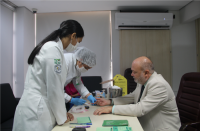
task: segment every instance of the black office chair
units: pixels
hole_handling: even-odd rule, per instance
[[[83,82],[83,83],[85,86],[89,91],[90,92],[92,93],[93,91],[98,90],[102,90],[102,84],[99,84],[103,81],[102,80],[101,76],[81,76],[81,78]]]
[[[19,98],[15,98],[15,96],[13,94],[11,87],[9,83],[4,83],[6,84],[0,84],[1,92],[1,101],[0,105],[1,113],[1,131],[12,131],[14,116],[15,110],[17,105],[19,101]]]
[[[137,84],[134,80],[134,79],[131,75],[132,71],[131,68],[127,68],[124,73],[124,76],[127,80],[127,87],[128,91],[127,89],[128,93],[127,91],[128,94],[132,92],[136,89]]]
[[[178,93],[176,99],[177,105],[179,112],[181,123],[182,125],[179,131],[200,131],[200,72],[193,72],[191,73],[187,73],[182,76],[180,84]]]

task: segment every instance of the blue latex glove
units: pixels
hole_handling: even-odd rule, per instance
[[[72,98],[70,103],[74,104],[75,105],[83,105],[86,101],[82,99],[78,98]]]
[[[92,104],[97,101],[96,100],[92,95],[91,95],[90,94],[87,98]]]

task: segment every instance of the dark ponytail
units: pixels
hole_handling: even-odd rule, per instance
[[[55,40],[59,37],[61,40],[64,37],[66,37],[71,34],[76,33],[76,37],[82,37],[84,36],[84,32],[82,26],[77,21],[73,20],[65,20],[67,21],[63,21],[60,25],[60,28],[59,29],[54,31],[39,43],[33,50],[28,59],[28,64],[33,64],[34,59],[36,55],[37,55],[44,44],[49,41],[57,41]]]

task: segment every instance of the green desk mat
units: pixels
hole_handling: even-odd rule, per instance
[[[90,117],[78,117],[77,119],[77,123],[92,123],[90,119]]]
[[[128,121],[126,120],[104,120],[103,124],[101,125],[104,126],[128,126]]]

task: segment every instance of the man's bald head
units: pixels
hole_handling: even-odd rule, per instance
[[[154,67],[152,61],[148,58],[144,56],[140,57],[139,57],[134,60],[132,64],[132,66],[136,66],[142,70],[142,71],[149,70],[149,71],[152,75],[154,71]]]
[[[132,64],[131,71],[132,69],[132,72],[131,77],[132,75],[136,83],[145,84],[152,74],[153,74],[154,70],[153,64],[151,60],[148,58],[144,56],[143,56],[141,57],[140,57],[134,60]]]

